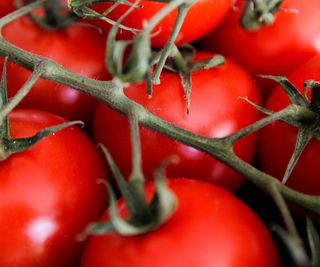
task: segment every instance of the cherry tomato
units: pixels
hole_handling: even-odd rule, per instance
[[[189,10],[177,39],[176,42],[177,45],[194,41],[202,37],[216,26],[223,18],[231,5],[231,0],[197,0]],[[142,1],[138,3],[143,7],[141,8],[137,8],[125,18],[122,24],[135,29],[142,29],[144,22],[149,20],[166,5],[163,3],[147,1]],[[155,47],[163,47],[168,39],[173,27],[177,14],[177,9],[165,17],[157,26],[154,31],[155,34],[152,38],[152,45]],[[128,6],[124,5],[120,5],[106,17],[116,21],[128,10]],[[109,8],[112,4],[104,3],[100,3],[92,6],[97,12],[102,13]],[[107,32],[111,29],[111,25],[101,20],[90,20],[99,26]],[[122,39],[132,39],[133,35],[129,31],[123,30],[119,36]]]
[[[262,129],[259,139],[259,151],[261,166],[262,170],[280,179],[283,177],[288,163],[294,150],[297,134],[297,128],[286,124],[282,122],[276,122]],[[308,194],[319,195],[320,191],[319,176],[317,171],[318,165],[317,156],[320,150],[320,142],[314,138],[307,146],[303,152],[288,181],[287,185],[297,190]],[[305,64],[289,75],[289,80],[298,88],[301,93],[303,92],[303,83],[307,80],[320,80],[320,55]],[[277,87],[269,98],[266,104],[266,108],[276,111],[283,109],[290,103],[289,99],[281,88]]]
[[[82,259],[81,267],[125,267],[130,266],[134,267],[149,266],[157,267],[168,266],[182,267],[187,266],[216,267],[245,267],[249,266],[270,267],[279,266],[278,256],[273,242],[268,231],[256,215],[246,206],[232,195],[218,187],[205,183],[183,179],[170,179],[168,183],[178,198],[178,207],[168,221],[155,230],[142,235],[126,237],[116,233],[92,236],[90,238]],[[152,194],[154,183],[148,183],[145,190],[148,195]],[[118,205],[120,215],[126,208],[122,200],[119,200]],[[107,212],[101,221],[108,217]]]
[[[248,98],[252,101],[259,103],[259,94],[250,76],[239,66],[227,59],[225,65],[208,70],[196,71],[192,73],[191,107],[189,116],[186,112],[186,102],[179,75],[164,71],[161,76],[161,84],[154,87],[153,97],[149,99],[147,95],[145,84],[131,85],[125,89],[125,93],[128,97],[137,102],[156,115],[180,127],[208,137],[223,137],[259,119],[259,113],[250,105],[243,100],[239,99],[240,96]],[[230,190],[234,190],[239,187],[243,179],[241,175],[216,160],[197,150],[172,140],[145,128],[141,127],[141,138],[143,169],[146,177],[152,177],[153,172],[166,157],[175,154],[180,157],[180,164],[168,167],[168,175],[175,177],[196,177],[222,186]],[[97,108],[93,119],[92,128],[95,140],[104,144],[110,151],[121,170],[128,176],[131,169],[130,138],[129,125],[126,119],[101,103]],[[251,135],[237,142],[235,149],[236,153],[246,161],[251,161],[254,157],[256,145],[256,135]],[[201,52],[197,55],[197,59],[209,58],[214,56],[210,53]]]
[[[104,66],[105,38],[97,30],[79,25],[72,25],[62,30],[50,31],[45,30],[36,25],[26,17],[22,17],[4,27],[3,34],[4,38],[13,44],[23,49],[54,60],[66,68],[79,74],[96,79],[103,79],[108,77]],[[87,123],[91,116],[96,103],[94,99],[76,90],[46,80],[40,79],[34,86],[31,91],[23,101],[20,106],[40,109],[52,112],[62,116],[68,119],[81,119]],[[9,96],[14,95],[19,89],[30,75],[30,72],[19,66],[9,62],[8,67],[8,84]]]
[[[1,1],[0,2],[0,17],[2,17],[15,10],[14,1],[12,0],[3,0]]]
[[[77,266],[84,244],[76,241],[75,237],[83,228],[88,223],[99,218],[106,207],[107,201],[106,191],[104,187],[96,183],[97,179],[105,177],[103,165],[91,141],[76,127],[70,127],[45,138],[31,148],[20,153],[15,154],[0,163],[0,248],[1,252],[0,267],[10,267],[14,266],[25,267],[68,267]],[[32,110],[17,110],[10,113],[10,128],[11,136],[18,138],[31,136],[41,129],[64,122],[62,118],[49,113]]]
[[[220,53],[230,57],[248,69],[251,73],[256,74],[286,75],[307,61],[320,52],[320,45],[319,41],[320,35],[320,16],[319,12],[314,12],[320,8],[320,1],[316,0],[300,1],[302,0],[285,0],[280,7],[288,10],[276,13],[275,21],[272,25],[265,26],[256,31],[250,32],[242,28],[240,24],[240,15],[242,11],[243,0],[236,1],[236,8],[231,9],[225,19],[216,30],[211,33],[204,39],[202,43],[205,49]]]

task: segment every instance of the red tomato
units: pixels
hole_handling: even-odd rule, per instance
[[[260,139],[259,150],[261,166],[262,170],[280,179],[283,177],[288,163],[294,150],[297,133],[297,128],[293,127],[281,122],[276,122],[262,129],[259,139]],[[317,170],[318,168],[318,155],[320,151],[320,142],[314,138],[307,146],[303,152],[288,181],[287,185],[297,190],[308,194],[319,195],[320,193],[319,175]],[[320,80],[320,56],[317,56],[310,61],[299,68],[289,76],[289,80],[298,88],[301,93],[303,92],[303,83],[307,80]],[[268,100],[266,104],[266,108],[277,111],[286,107],[290,102],[288,97],[280,87],[277,87]],[[277,153],[274,152],[276,148]]]
[[[52,31],[47,31],[39,27],[25,17],[11,23],[4,28],[3,33],[4,38],[13,44],[21,48],[54,60],[68,69],[82,75],[97,79],[103,79],[107,77],[104,65],[105,39],[97,30],[77,25],[72,25],[62,30]],[[36,84],[32,89],[28,96],[23,100],[21,106],[35,108],[52,112],[62,116],[68,119],[81,119],[87,122],[91,116],[96,103],[94,99],[74,89],[41,79]],[[9,62],[8,67],[8,87],[10,96],[15,94],[29,76],[30,72],[19,66]]]
[[[0,17],[2,17],[11,12],[15,10],[14,1],[12,0],[4,0],[0,1]]]
[[[83,255],[81,267],[139,267],[144,266],[161,267],[166,266],[183,267],[187,266],[210,267],[246,267],[250,266],[269,267],[279,266],[278,256],[273,242],[268,231],[259,219],[250,209],[228,192],[210,184],[184,179],[170,179],[169,185],[176,195],[178,200],[178,207],[169,220],[157,229],[146,234],[127,237],[116,234],[104,234],[90,237],[88,244]],[[153,190],[154,182],[146,185],[146,192],[150,196]],[[119,211],[123,213],[126,208],[122,200],[118,202]],[[102,220],[108,218],[106,213]]]
[[[214,28],[223,18],[231,5],[231,0],[197,0],[189,10],[177,39],[176,44],[188,43],[197,40]],[[165,4],[163,3],[146,1],[138,2],[143,8],[137,8],[125,18],[122,24],[128,27],[139,29],[143,29],[143,22],[150,20]],[[156,33],[152,40],[152,45],[155,47],[163,47],[165,44],[172,30],[177,14],[177,9],[165,17],[157,26],[154,31]],[[124,5],[120,5],[106,17],[116,21],[128,10],[128,6]],[[101,20],[88,20],[89,23],[91,21],[99,26],[107,32],[111,29],[111,25]],[[102,13],[112,5],[108,3],[100,3],[92,6],[97,12]],[[121,39],[132,39],[133,35],[125,30],[119,35]]]
[[[206,49],[223,54],[230,57],[245,67],[254,74],[262,74],[283,75],[287,74],[320,52],[320,13],[314,11],[320,9],[320,1],[316,0],[300,1],[302,0],[285,0],[280,8],[289,9],[294,9],[298,12],[281,12],[277,13],[275,22],[256,31],[252,32],[247,31],[240,26],[240,15],[242,11],[242,7],[243,0],[237,0],[238,9],[231,9],[225,19],[216,30],[209,34],[203,41],[203,45]]]
[[[107,201],[106,191],[104,187],[96,184],[96,179],[105,177],[103,166],[94,146],[89,140],[84,133],[75,127],[70,127],[42,140],[32,148],[20,153],[15,154],[0,163],[0,248],[1,252],[0,267],[68,267],[77,266],[84,244],[74,240],[75,235],[80,232],[87,223],[98,218],[106,207]],[[13,137],[26,137],[34,134],[41,129],[64,122],[62,118],[49,113],[32,110],[21,110],[10,113],[10,130]]]
[[[131,85],[125,89],[125,94],[130,98],[139,103],[156,115],[180,127],[208,137],[223,137],[259,119],[259,112],[244,101],[239,99],[239,95],[245,97],[259,104],[259,96],[256,88],[248,73],[228,59],[224,65],[213,69],[193,72],[192,77],[191,107],[190,114],[186,115],[186,102],[179,75],[164,71],[161,77],[161,84],[154,87],[153,97],[149,99],[146,92],[145,84]],[[236,190],[243,179],[241,175],[205,154],[195,149],[172,140],[145,128],[141,128],[141,137],[143,168],[146,177],[152,177],[153,172],[164,159],[170,155],[177,154],[180,158],[180,164],[168,167],[168,175],[175,177],[196,177],[222,186],[230,190]],[[131,169],[130,138],[129,125],[126,119],[101,103],[97,108],[93,121],[93,134],[96,141],[104,144],[110,151],[121,170],[128,176]],[[254,158],[256,143],[256,135],[251,135],[236,144],[235,152],[246,161],[250,161]],[[197,58],[208,58],[214,55],[203,52],[198,54]]]

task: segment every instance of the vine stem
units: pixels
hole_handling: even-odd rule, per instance
[[[15,11],[5,16],[0,19],[0,34],[2,35],[1,31],[3,27],[4,26],[9,23],[22,16],[29,13],[34,10],[41,7],[43,4],[43,3],[47,1],[48,0],[39,0],[35,2],[31,4],[30,4],[18,9]]]
[[[31,53],[21,49],[9,43],[2,37],[0,37],[0,56],[5,57],[19,65],[32,71],[37,65],[41,63],[44,69],[40,77],[73,88],[90,95],[103,102],[111,108],[127,117],[134,113],[139,119],[140,124],[172,139],[193,147],[214,157],[242,174],[249,180],[265,191],[270,192],[270,187],[275,185],[278,186],[280,192],[286,199],[315,213],[320,215],[320,196],[313,196],[300,193],[288,187],[273,177],[260,171],[251,165],[237,157],[233,150],[233,145],[234,139],[222,138],[211,138],[199,135],[176,126],[154,115],[135,102],[131,100],[124,94],[122,85],[114,81],[101,81],[81,76],[66,69],[60,65],[53,61]],[[12,16],[18,18],[17,14],[22,15],[31,9],[29,5],[0,20],[0,25],[5,25],[4,21],[11,21]],[[295,109],[289,109],[287,115],[297,118],[304,118],[303,110]],[[31,5],[36,6],[44,1],[41,0]],[[176,5],[178,1],[174,1]]]
[[[165,46],[162,51],[159,61],[154,72],[153,79],[153,83],[156,84],[160,84],[160,76],[164,67],[166,61],[170,53],[176,39],[182,26],[184,20],[188,12],[190,5],[191,4],[183,4],[178,8],[178,12],[177,19],[175,23],[169,38]]]

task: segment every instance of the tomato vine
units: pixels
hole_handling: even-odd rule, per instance
[[[14,62],[32,71],[41,63],[41,77],[79,90],[96,98],[108,105],[109,107],[126,116],[133,113],[136,114],[140,124],[173,139],[198,149],[212,156],[243,174],[248,179],[262,189],[269,192],[273,186],[277,186],[284,197],[290,201],[318,214],[320,214],[320,196],[313,196],[301,193],[291,189],[277,180],[277,179],[261,171],[238,158],[234,153],[232,149],[235,141],[256,130],[279,119],[293,118],[296,120],[300,120],[310,115],[307,110],[296,105],[289,105],[286,109],[265,118],[243,129],[232,135],[222,138],[208,138],[180,128],[165,121],[146,110],[140,105],[129,99],[123,92],[123,84],[115,79],[110,81],[101,81],[81,76],[66,69],[52,60],[39,56],[23,50],[11,44],[2,37],[0,39],[0,56],[5,57]],[[12,13],[0,19],[0,28],[11,21],[41,6],[45,0],[39,0]],[[182,0],[177,0],[178,4]]]
[[[33,79],[43,78],[78,90],[94,97],[128,118],[133,115],[137,119],[139,124],[170,138],[204,152],[229,166],[245,176],[250,181],[266,192],[272,195],[282,212],[286,226],[293,238],[299,239],[289,215],[283,198],[308,210],[320,216],[320,196],[309,195],[293,190],[274,177],[265,173],[248,163],[240,159],[234,152],[234,144],[240,139],[278,120],[286,122],[298,127],[300,122],[306,120],[318,121],[318,114],[304,106],[294,102],[278,112],[270,113],[265,117],[231,135],[221,138],[209,138],[180,128],[156,116],[137,103],[128,98],[124,93],[124,82],[129,83],[133,81],[132,76],[139,80],[148,79],[147,75],[150,65],[146,65],[150,61],[149,53],[143,54],[144,49],[151,49],[149,45],[150,32],[161,18],[175,8],[180,8],[175,30],[169,41],[157,60],[158,65],[152,82],[156,83],[165,61],[174,47],[174,40],[183,19],[192,1],[187,0],[164,1],[159,2],[170,2],[153,21],[142,30],[143,38],[136,38],[134,45],[139,48],[133,50],[129,67],[128,73],[118,73],[117,77],[109,81],[101,81],[79,75],[66,69],[54,61],[26,51],[10,43],[0,36],[0,55],[29,70],[33,71]],[[38,0],[19,9],[0,19],[0,30],[7,24],[41,6],[47,0]],[[98,2],[100,0],[76,1],[69,0],[69,7],[71,2],[80,13],[82,4],[86,5]],[[114,23],[114,30],[121,27],[121,21]],[[140,56],[145,60],[145,64],[141,64]],[[115,39],[110,43],[116,45]],[[309,226],[309,231],[312,231],[312,226]],[[2,117],[4,111],[0,110]],[[250,104],[248,100],[242,99]]]

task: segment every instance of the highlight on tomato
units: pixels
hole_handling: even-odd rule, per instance
[[[78,266],[84,243],[76,242],[75,237],[89,222],[99,219],[107,204],[107,190],[102,186],[97,184],[96,179],[105,179],[105,173],[102,162],[96,151],[95,146],[83,132],[73,125],[43,139],[31,148],[12,155],[0,163],[0,248],[1,252],[0,267],[10,267],[14,266],[27,267],[65,267]],[[15,138],[25,138],[33,135],[44,128],[66,122],[62,118],[50,113],[34,110],[20,109],[12,112],[9,116],[11,136]]]
[[[276,248],[268,230],[254,213],[238,199],[226,191],[216,186],[195,180],[178,178],[167,180],[169,187],[176,195],[178,203],[176,209],[168,221],[151,231],[142,235],[126,236],[117,233],[99,234],[90,236],[81,261],[81,267],[125,267],[130,266],[134,267],[149,266],[157,267],[170,266],[180,267],[189,266],[214,267],[243,267],[247,266],[274,267],[280,266]],[[148,182],[145,187],[146,196],[150,199],[154,191],[154,182]],[[117,204],[119,214],[123,216],[127,211],[124,201],[120,199]],[[100,220],[102,222],[108,220],[108,212],[106,212]]]
[[[192,86],[190,102],[190,113],[186,114],[187,105],[179,74],[167,71],[163,71],[160,78],[161,84],[154,86],[151,98],[146,94],[146,83],[132,84],[125,89],[125,94],[131,99],[137,102],[159,117],[187,130],[209,137],[224,137],[256,121],[260,116],[258,111],[239,97],[245,97],[258,104],[260,100],[258,91],[251,77],[240,67],[227,58],[225,64],[208,70],[197,70],[192,73]],[[143,170],[146,176],[151,178],[154,171],[165,157],[176,155],[180,158],[180,163],[176,165],[170,165],[167,171],[169,177],[193,177],[219,185],[232,191],[236,190],[244,179],[240,174],[209,156],[191,147],[184,145],[148,129],[141,127],[141,142]],[[116,163],[127,178],[131,168],[130,139],[129,123],[126,119],[103,104],[99,104],[93,117],[92,128],[93,135],[96,142],[104,144],[114,158]],[[256,149],[256,135],[249,135],[235,144],[235,152],[243,159],[249,162],[253,160]],[[195,56],[195,61],[213,57],[212,53],[200,52]]]
[[[188,12],[176,41],[176,44],[179,45],[192,42],[200,38],[217,26],[226,14],[231,4],[231,0],[197,0],[192,5]],[[143,29],[143,23],[149,20],[166,5],[163,1],[156,2],[148,1],[139,1],[140,8],[136,8],[123,20],[122,25],[131,28],[140,30]],[[154,30],[154,35],[151,39],[152,45],[154,47],[163,47],[167,41],[173,28],[178,12],[177,10],[174,10],[161,21]],[[116,7],[112,12],[107,15],[107,18],[116,21],[129,9],[129,6],[123,4]],[[101,14],[114,4],[112,3],[99,3],[90,6]],[[112,26],[104,21],[100,20],[86,20],[86,22],[93,23],[101,27],[107,34]],[[124,30],[119,35],[119,39],[132,39],[134,36],[130,31]]]

